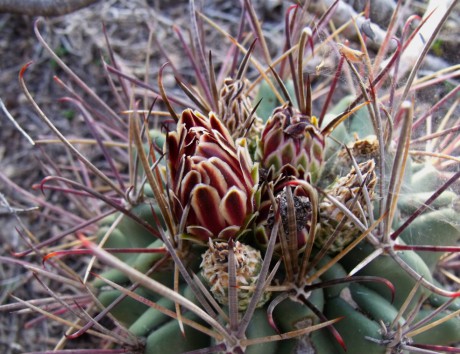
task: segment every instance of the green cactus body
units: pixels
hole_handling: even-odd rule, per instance
[[[164,257],[164,253],[142,253],[144,254],[139,254],[136,258],[131,264],[134,268],[144,273],[145,273],[158,261]],[[156,240],[148,245],[145,249],[163,249],[163,242],[160,240]]]
[[[459,212],[451,208],[444,208],[439,210],[431,211],[420,216],[402,233],[401,237],[406,243],[414,245],[447,246],[457,244],[460,239],[460,225]],[[437,252],[417,251],[418,255],[423,259],[431,271],[433,272],[439,259],[443,256],[443,252]]]
[[[119,228],[114,228],[110,233],[110,235],[106,242],[105,241],[104,247],[111,248],[128,248],[132,247],[132,243]],[[102,226],[98,231],[96,236],[99,243],[105,235],[110,229],[108,226]],[[125,262],[129,263],[132,259],[136,258],[136,255],[119,253],[116,256]],[[105,221],[106,224],[113,221]]]
[[[151,333],[146,340],[144,354],[168,353],[169,354],[180,354],[188,351],[200,349],[209,346],[210,340],[208,336],[197,330],[186,325],[184,327],[184,334],[182,331],[178,321],[174,320],[170,320],[165,324]],[[198,320],[198,316],[187,313],[184,316],[189,319]]]
[[[128,327],[137,321],[147,310],[148,306],[128,296],[127,296],[118,304],[111,310],[111,314]],[[99,293],[98,299],[102,305],[107,306],[117,299],[122,293],[118,290],[106,290]],[[153,301],[159,298],[147,290],[141,288],[136,290],[137,294]]]
[[[277,305],[273,313],[273,315],[276,324],[282,332],[286,332],[306,327],[306,326],[316,324],[318,323],[318,319],[311,309],[310,309],[303,304],[297,301],[294,301],[289,298]],[[325,301],[322,289],[313,291],[308,299],[319,311],[323,311]]]
[[[385,255],[380,256],[359,272],[360,275],[378,275],[390,281],[395,286],[395,293],[394,306],[399,309],[414,286],[416,281],[390,257]],[[411,268],[415,270],[428,281],[432,281],[432,276],[430,270],[421,258],[413,251],[405,251],[398,253],[402,260],[408,264]],[[371,245],[359,245],[347,255],[342,263],[346,269],[350,270],[355,266],[363,259],[373,251]],[[377,292],[388,301],[391,301],[391,292],[387,287],[381,284],[374,283],[370,283],[366,285]],[[420,288],[416,296],[429,296],[430,292],[424,288]]]
[[[413,192],[415,193],[410,193],[399,196],[398,201],[398,206],[402,214],[406,215],[410,215],[411,213],[415,212],[417,208],[425,202],[433,194],[430,192]],[[454,204],[458,197],[454,192],[450,191],[445,191],[432,203],[430,205],[431,208],[438,210],[443,208],[447,208]]]
[[[439,171],[435,168],[429,164],[422,164],[418,166],[414,166],[414,172],[411,179],[411,186],[413,187],[413,191],[418,193],[423,192],[431,192],[436,189],[439,185],[442,177]]]
[[[355,309],[346,301],[339,296],[328,301],[325,308],[325,315],[330,319],[344,317],[334,325],[344,340],[347,350],[346,352],[338,345],[336,345],[336,353],[362,353],[384,354],[386,350],[385,346],[377,343],[374,341],[382,341],[381,327],[378,323],[370,319]],[[371,338],[375,340],[373,341],[365,338]],[[335,340],[331,339],[335,344]]]
[[[352,297],[361,310],[365,312],[368,316],[377,322],[382,321],[387,327],[394,321],[398,314],[398,310],[394,306],[378,293],[363,285],[356,283],[352,283],[349,287]],[[401,317],[399,321],[400,326],[404,324],[404,318]]]
[[[460,318],[457,316],[413,337],[414,342],[420,344],[450,345],[458,342],[458,338],[460,331]],[[420,310],[415,319],[416,322],[423,319],[430,315],[434,309],[425,308]],[[450,314],[450,312],[443,312],[438,314],[431,320],[427,324],[443,319],[445,316]]]
[[[265,309],[257,309],[254,314],[249,325],[245,336],[249,339],[261,338],[263,337],[276,335],[276,331],[271,327],[267,320],[266,311]],[[275,354],[280,352],[278,350],[279,342],[268,342],[266,343],[258,344],[247,347],[245,351],[246,354]]]
[[[149,232],[146,228],[127,216],[124,216],[123,219],[117,227],[126,238],[131,244],[131,247],[147,247],[152,242],[156,240],[156,237]],[[141,219],[145,221],[156,229],[158,227],[156,218],[154,214],[156,208],[152,205],[147,203],[141,203],[131,209],[131,212]]]
[[[272,89],[266,81],[262,81],[259,87],[258,92],[253,102],[258,102],[262,100],[257,110],[257,116],[261,117],[265,124],[269,118],[276,107],[277,107],[284,102],[279,102],[277,98]],[[297,108],[297,103],[295,99],[295,94],[293,82],[292,80],[287,80],[284,84],[290,96],[294,101],[290,103]]]
[[[339,263],[335,263],[332,267],[321,276],[321,281],[329,281],[346,278],[347,277],[347,273],[343,266]],[[324,291],[326,298],[333,298],[339,296],[341,292],[348,284],[337,284],[337,285],[326,287]],[[332,259],[328,256],[324,256],[318,264],[318,268],[322,267]]]
[[[437,308],[444,304],[448,301],[451,300],[449,297],[442,296],[434,293],[432,293],[428,299],[430,303],[433,308]],[[460,310],[460,298],[457,298],[449,305],[448,310],[452,311],[456,311]],[[437,282],[435,278],[434,282],[437,286],[441,286],[438,281]]]
[[[188,151],[191,147],[175,135],[165,139],[173,153],[168,162],[173,168],[175,201],[174,206],[175,215],[182,218],[183,207],[191,199],[195,211],[187,216],[185,240],[199,241],[197,245],[187,249],[187,257],[202,261],[200,267],[187,260],[188,269],[201,278],[219,304],[228,312],[228,249],[230,239],[234,246],[239,317],[245,313],[259,278],[262,262],[261,249],[265,250],[275,219],[274,207],[265,212],[263,206],[269,199],[255,182],[258,177],[258,165],[253,164],[245,141],[236,142],[215,119],[188,110],[182,118],[188,122],[181,126],[187,131],[197,129],[197,137],[207,146],[208,141],[199,135],[213,124],[214,132],[222,130],[211,150],[227,155],[222,159],[241,176],[245,183],[236,182],[229,169],[213,162],[208,165],[206,151],[192,164],[178,162],[184,155],[191,159],[197,156]],[[375,281],[363,284],[345,282],[312,291],[307,300],[328,319],[344,317],[333,326],[344,340],[348,353],[385,353],[398,347],[386,348],[395,330],[389,326],[416,283],[389,255],[381,255],[364,267],[357,275],[383,277],[395,286],[395,301],[390,303],[391,291],[384,285]],[[309,179],[315,180],[324,168],[325,181],[335,173],[339,173],[325,191],[348,208],[358,219],[369,218],[367,205],[362,192],[363,182],[358,179],[349,159],[342,148],[324,140],[303,136],[306,140],[295,145],[280,127],[277,133],[270,116],[259,141],[262,168],[275,168],[275,179],[288,176],[290,181]],[[185,335],[181,334],[179,323],[156,310],[127,297],[110,312],[135,335],[145,339],[145,354],[160,352],[176,353],[203,348],[216,344],[213,339],[185,325]],[[458,199],[455,193],[446,191],[432,205],[433,210],[418,217],[402,234],[402,239],[410,244],[448,245],[457,242],[460,237],[456,211],[449,207]],[[333,133],[347,144],[356,159],[370,198],[374,202],[378,184],[375,164],[376,140],[368,126],[367,113],[353,115],[348,124],[339,126]],[[316,354],[336,354],[345,353],[327,328],[297,338],[248,346],[244,351],[249,354],[309,351]],[[273,309],[273,319],[280,332],[284,333],[320,323],[318,316],[304,304],[288,297]],[[399,200],[394,226],[401,225],[400,217],[406,217],[431,195],[428,191],[411,192],[414,184],[425,180],[432,184],[440,181],[437,173],[426,167],[415,166],[404,182],[407,192]],[[106,247],[130,247],[163,248],[163,243],[142,226],[128,218],[124,218],[107,242]],[[323,247],[344,216],[343,212],[323,196],[318,202],[319,224],[316,229],[314,255]],[[376,249],[364,240],[321,276],[317,283],[346,279],[347,273]],[[211,219],[203,219],[197,195],[194,202],[183,190],[190,191],[209,180],[217,193],[211,200],[216,209],[224,212],[226,219],[216,226]],[[293,199],[297,232],[301,231],[297,246],[300,250],[308,242],[312,209],[311,200],[293,187]],[[397,253],[399,257],[427,281],[433,282],[432,274],[441,253],[405,251]],[[248,340],[277,334],[267,321],[266,311],[272,294],[268,291],[262,295],[245,335]],[[415,343],[451,343],[460,339],[457,318],[413,338]],[[347,220],[341,227],[336,240],[329,247],[328,252],[315,267],[319,269],[362,233],[353,222]],[[121,260],[144,274],[165,256],[161,253],[143,253],[136,255],[119,255]],[[280,209],[281,221],[285,234],[290,235],[286,192],[277,191],[275,199]],[[132,209],[133,213],[157,228],[151,205],[143,202]],[[176,306],[172,300],[149,293],[142,288],[136,291],[173,312]],[[421,286],[414,298],[429,297],[432,305],[439,306],[448,299],[438,297]],[[150,275],[172,289],[174,275],[163,269]],[[109,270],[104,276],[120,284],[129,284],[131,280],[119,271]],[[102,290],[99,297],[104,306],[110,304],[121,292]],[[264,244],[253,247],[239,241],[251,241],[257,232],[263,233]],[[229,189],[235,189],[235,203],[219,206]],[[190,288],[181,282],[181,293],[200,307]],[[103,220],[100,237],[107,231],[116,216]],[[326,146],[336,152],[324,166],[323,161]],[[362,123],[359,133],[364,139],[352,141],[351,137]],[[316,149],[318,157],[316,165],[308,154]],[[242,214],[232,214],[231,206],[243,210]],[[185,316],[201,322],[197,316],[187,312]],[[96,280],[93,284],[102,289],[104,281]],[[420,311],[420,316],[427,316],[433,309]],[[401,317],[397,325],[406,326],[405,318]],[[294,108],[285,106],[277,109],[282,112]],[[229,121],[230,126],[238,131],[235,121]],[[204,240],[210,245],[207,250],[202,246]],[[266,137],[272,133],[276,144]],[[458,300],[449,309],[457,310]],[[236,163],[238,156],[243,157],[243,163]],[[205,196],[213,195],[207,186]],[[266,149],[276,147],[271,155]],[[348,104],[351,99],[345,99],[342,104]],[[302,214],[300,205],[308,211]],[[230,138],[228,147],[224,141]],[[198,173],[201,177],[193,182]],[[278,252],[276,257],[284,257]]]
[[[142,315],[137,318],[135,322],[133,322],[129,328],[129,331],[135,335],[141,337],[146,337],[150,333],[166,322],[170,320],[169,316],[165,315],[157,309],[153,308],[148,308]],[[175,306],[174,302],[168,298],[163,297],[158,300],[157,304],[163,307],[172,311]]]

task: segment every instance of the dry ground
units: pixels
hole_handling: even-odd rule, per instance
[[[167,1],[122,1],[110,0],[96,4],[72,14],[55,18],[48,18],[38,27],[50,46],[74,72],[102,97],[106,99],[109,88],[101,66],[101,55],[108,52],[102,29],[104,23],[111,45],[124,70],[143,79],[148,45],[149,29],[153,28],[173,61],[180,66],[181,58],[176,49],[179,45],[172,29],[173,24],[188,28],[188,1],[177,1],[173,6]],[[39,119],[19,87],[18,74],[22,66],[28,62],[33,61],[25,76],[28,88],[38,104],[64,134],[83,133],[84,124],[67,105],[57,101],[63,96],[62,90],[53,80],[54,75],[67,79],[65,75],[39,43],[34,33],[34,17],[9,14],[0,14],[0,97],[9,113],[34,139],[50,135],[49,131]],[[39,153],[15,127],[2,110],[0,114],[0,173],[19,186],[15,188],[0,178],[0,256],[8,255],[11,251],[21,248],[23,244],[16,230],[18,223],[17,216],[41,240],[59,229],[52,226],[35,211],[12,214],[10,208],[25,209],[35,206],[32,200],[18,189],[37,195],[30,187],[44,177]],[[0,313],[0,352],[8,354],[52,349],[62,335],[62,329],[57,325],[42,321],[25,331],[24,327],[33,316],[25,315],[18,316]],[[21,299],[39,298],[44,292],[24,269],[0,262],[0,305],[12,301],[8,294],[13,293]],[[232,4],[224,1],[211,1],[206,11],[227,23],[238,23],[239,9]],[[151,70],[156,71],[165,61],[153,47],[150,51]],[[80,348],[91,347],[87,337],[75,342],[74,346]],[[56,150],[52,157],[56,162],[67,157]]]
[[[187,27],[187,1],[178,2],[174,7],[167,1],[122,1],[110,0],[97,4],[73,14],[57,18],[47,19],[40,27],[49,44],[73,70],[103,97],[107,94],[108,88],[101,66],[100,56],[106,47],[101,28],[104,21],[113,49],[126,70],[141,77],[144,70],[149,27],[154,28],[158,37],[162,39],[173,61],[180,63],[180,54],[174,49],[178,45],[172,30],[173,23]],[[34,18],[18,15],[0,14],[0,97],[10,113],[33,138],[48,135],[48,130],[41,122],[21,91],[17,77],[20,68],[31,59],[34,63],[26,74],[26,81],[37,102],[64,133],[71,133],[84,128],[82,121],[65,105],[56,100],[62,96],[62,90],[53,82],[53,75],[65,76],[38,42],[33,31]],[[44,177],[36,151],[5,116],[4,112],[0,112],[0,172],[26,191],[30,191],[30,186]],[[60,327],[50,322],[40,321],[27,331],[23,327],[31,317],[27,315],[22,316],[0,313],[0,352],[8,354],[51,349],[63,333]],[[17,222],[16,216],[9,211],[7,205],[19,209],[33,207],[34,203],[23,194],[0,179],[0,192],[5,198],[0,201],[0,256],[7,255],[10,251],[21,247],[22,243],[15,229]],[[36,298],[42,294],[42,290],[23,269],[0,262],[0,304],[8,303],[10,292],[23,299]],[[239,11],[230,1],[207,1],[206,11],[228,24],[237,23]],[[18,214],[26,225],[41,239],[55,230],[36,212],[32,211]],[[282,21],[282,13],[278,7],[273,14],[265,10],[262,1],[257,6],[261,14],[266,16],[267,23],[271,21],[272,39],[277,40],[282,29],[278,21]],[[449,30],[445,35],[450,38],[450,45],[441,49],[441,55],[451,63],[460,63],[458,51],[458,35]],[[157,68],[164,60],[153,47],[151,51],[152,68]],[[75,347],[82,348],[91,346],[86,337],[74,343]],[[458,28],[458,11],[452,26]],[[52,156],[58,161],[66,156]]]

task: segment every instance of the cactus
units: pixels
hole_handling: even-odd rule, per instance
[[[30,308],[67,326],[67,341],[88,333],[100,338],[101,347],[93,352],[131,353],[277,353],[281,352],[352,353],[460,352],[453,346],[460,341],[459,292],[439,285],[440,274],[458,280],[448,269],[454,263],[460,237],[459,198],[453,187],[460,175],[451,165],[456,147],[440,144],[439,152],[415,151],[410,145],[450,135],[456,131],[455,124],[427,137],[412,138],[416,108],[409,95],[420,61],[415,64],[402,93],[389,83],[390,70],[395,74],[406,43],[399,43],[383,69],[377,64],[390,48],[387,41],[373,60],[363,46],[360,51],[332,42],[328,43],[337,50],[336,74],[329,80],[325,97],[315,97],[316,86],[324,89],[323,83],[304,72],[309,56],[318,55],[319,32],[325,30],[336,3],[310,28],[305,25],[301,7],[288,8],[284,54],[277,59],[271,58],[252,5],[245,1],[245,16],[258,40],[249,47],[243,30],[233,64],[216,75],[212,60],[205,61],[203,43],[186,46],[198,79],[194,87],[177,78],[180,87],[192,102],[185,107],[161,84],[165,67],[159,68],[159,89],[164,111],[143,111],[128,98],[129,118],[114,123],[128,147],[122,175],[113,162],[115,158],[102,141],[97,129],[93,129],[95,140],[108,162],[110,173],[89,160],[63,136],[35,103],[26,85],[26,66],[19,75],[24,92],[46,124],[81,163],[81,173],[95,178],[97,186],[59,174],[46,177],[36,188],[63,191],[80,200],[97,204],[98,214],[84,221],[77,217],[74,225],[59,238],[37,244],[14,256],[25,257],[33,251],[42,254],[45,270],[21,260],[36,276],[65,281],[85,296],[74,305],[45,285],[51,299],[59,302],[57,310],[75,316],[73,324],[30,302],[18,301],[15,308]],[[346,71],[359,89],[354,97],[336,97],[342,71]],[[205,23],[231,37],[206,16],[191,14],[195,38],[203,38],[199,30]],[[66,265],[67,257],[91,255],[83,275]],[[162,129],[149,121],[166,114]],[[77,237],[73,245],[61,240],[72,233]],[[64,250],[50,250],[51,243],[58,243]],[[76,103],[83,115],[90,114],[83,105]],[[426,78],[425,84],[438,83],[432,78]],[[427,48],[437,34],[427,39]]]

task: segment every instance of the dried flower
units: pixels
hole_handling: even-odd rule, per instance
[[[229,274],[228,269],[229,244],[225,242],[213,242],[210,240],[208,249],[202,256],[203,260],[201,264],[202,274],[204,278],[210,287],[211,292],[215,298],[220,304],[227,305],[228,301]],[[236,276],[236,282],[238,287],[242,286],[255,287],[256,283],[258,279],[262,263],[262,258],[260,252],[252,247],[236,241],[233,247],[233,252],[235,260]],[[254,289],[244,289],[238,288],[238,307],[240,311],[244,311],[247,307],[252,297]],[[258,303],[258,307],[262,306],[270,298],[270,293],[265,292]]]
[[[311,209],[312,207],[309,198],[303,195],[292,195],[292,203],[293,210],[290,210],[288,201],[285,190],[284,190],[276,196],[277,201],[280,211],[283,228],[285,234],[288,239],[291,237],[289,230],[290,227],[288,214],[293,211],[295,218],[295,227],[297,242],[299,248],[303,247],[307,241],[311,224]],[[267,219],[267,226],[270,231],[273,228],[274,220],[275,219],[273,206],[271,206]],[[299,189],[294,190],[299,192]]]
[[[361,220],[367,215],[368,210],[363,189],[366,187],[370,200],[374,198],[374,192],[377,181],[375,170],[375,163],[372,159],[358,165],[360,171],[362,176],[362,181],[353,166],[351,170],[347,175],[338,179],[326,193],[344,205],[357,217]],[[330,200],[325,197],[320,204],[320,212],[321,228],[317,233],[315,239],[315,244],[320,248],[332,234],[344,217],[348,217]],[[339,236],[335,238],[333,243],[329,249],[330,253],[335,253],[340,251],[350,243],[360,234],[359,230],[354,224],[352,220],[346,220],[341,226],[341,230]]]

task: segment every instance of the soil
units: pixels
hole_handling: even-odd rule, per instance
[[[100,2],[71,14],[60,17],[41,19],[37,26],[51,49],[92,89],[109,104],[115,104],[109,93],[110,87],[102,66],[101,56],[107,56],[107,45],[103,32],[103,25],[119,64],[124,72],[144,80],[146,55],[150,54],[151,80],[156,82],[157,70],[166,60],[155,47],[148,53],[149,29],[154,28],[156,36],[163,46],[169,57],[185,76],[191,76],[190,72],[177,49],[180,45],[172,25],[189,28],[188,18],[189,8],[188,1],[175,1],[173,7],[170,2],[152,1],[119,1],[113,0]],[[34,23],[37,19],[29,16],[12,14],[0,14],[0,83],[0,97],[8,113],[24,131],[34,139],[51,137],[50,131],[39,117],[21,89],[18,76],[21,69],[26,63],[33,61],[24,76],[27,87],[37,104],[65,136],[85,136],[88,129],[84,122],[68,104],[58,101],[67,94],[52,78],[56,76],[69,83],[68,76],[56,63],[39,42],[34,31]],[[40,192],[32,190],[33,185],[40,182],[47,174],[43,171],[44,161],[42,148],[34,147],[7,117],[3,109],[0,113],[0,242],[0,256],[7,256],[12,252],[24,249],[24,243],[17,228],[28,228],[40,241],[60,231],[61,225],[50,226],[49,218],[32,209],[36,206],[36,198],[40,198]],[[27,322],[38,316],[31,314],[10,314],[0,311],[0,352],[8,354],[51,350],[63,336],[62,328],[51,321]],[[24,267],[0,261],[0,305],[14,302],[10,294],[25,300],[49,296]],[[228,23],[237,23],[239,19],[239,9],[223,1],[212,1],[205,11]],[[68,211],[75,211],[74,206],[56,193],[47,194],[47,200],[56,205],[64,205]],[[91,348],[93,338],[85,336],[66,345],[66,348]],[[68,157],[61,149],[46,147],[45,151],[56,164]],[[27,257],[27,261],[36,262],[38,257]],[[66,292],[58,286],[57,291]]]

